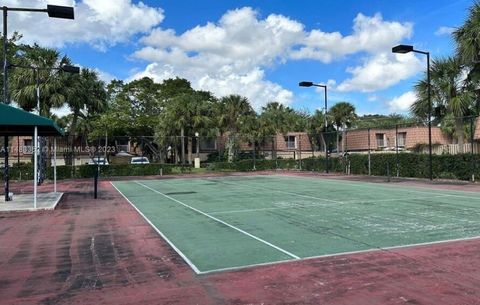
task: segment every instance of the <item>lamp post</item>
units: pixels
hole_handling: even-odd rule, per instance
[[[8,11],[33,12],[38,12],[47,13],[49,17],[53,18],[70,19],[74,19],[74,11],[73,7],[60,6],[54,5],[47,5],[47,9],[23,8],[14,8],[3,6],[1,8],[3,12],[3,101],[5,104],[9,104],[8,95],[8,73],[7,50],[7,21]],[[5,168],[4,172],[5,186],[5,201],[10,201],[11,199],[9,195],[9,177],[8,154],[8,136],[5,136],[4,144],[5,148]]]
[[[432,153],[432,130],[431,123],[432,109],[431,92],[430,69],[430,53],[425,51],[415,50],[413,46],[409,45],[398,45],[392,48],[392,53],[405,54],[411,52],[422,54],[427,56],[427,81],[428,87],[427,91],[428,107],[428,122],[429,154],[429,179],[433,181],[433,176]]]
[[[325,113],[324,120],[325,118],[324,124],[324,129],[326,134],[327,130],[327,126],[328,124],[327,117],[327,109],[328,111],[327,104],[327,87],[326,85],[316,84],[312,82],[308,81],[301,81],[303,82],[299,82],[299,86],[302,87],[310,87],[314,86],[316,87],[320,87],[324,89],[324,105]],[[328,154],[328,150],[326,137],[324,137],[325,145],[325,163],[326,173],[329,173]]]

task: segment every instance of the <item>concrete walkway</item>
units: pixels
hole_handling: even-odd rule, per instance
[[[64,193],[58,192],[56,193],[52,192],[47,193],[37,193],[37,209],[34,208],[33,198],[33,194],[14,194],[12,201],[5,202],[4,196],[1,196],[0,201],[0,212],[23,211],[51,210],[55,209],[55,208],[62,197]]]

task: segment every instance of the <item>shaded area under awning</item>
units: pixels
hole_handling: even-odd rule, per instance
[[[5,104],[0,103],[0,136],[32,136],[34,127],[38,126],[38,136],[60,136],[64,135],[64,131],[52,120]]]

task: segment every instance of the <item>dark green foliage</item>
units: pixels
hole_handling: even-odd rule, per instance
[[[183,167],[179,165],[155,164],[139,164],[119,164],[100,166],[100,177],[131,176],[138,176],[159,175],[161,170],[164,175],[181,172],[191,172],[191,167],[187,166]],[[96,170],[96,165],[81,165],[75,167],[75,171],[71,166],[57,166],[57,179],[59,180],[77,178],[93,178]],[[24,165],[14,166],[10,168],[9,175],[12,180],[33,180],[33,167],[30,163]],[[47,178],[51,180],[53,179],[53,168],[49,167],[47,173]],[[1,176],[3,180],[3,171]]]
[[[472,158],[470,154],[463,154],[459,155],[433,155],[433,170],[434,178],[439,179],[452,179],[467,180],[471,179],[472,171]],[[428,154],[398,153],[398,169],[400,177],[428,178],[429,174]],[[350,165],[350,170],[351,174],[362,175],[368,175],[368,154],[354,154],[344,158],[329,158],[329,165],[330,172],[345,172],[348,164]],[[383,154],[371,154],[371,174],[375,176],[387,176],[387,167],[389,170],[389,175],[396,176],[397,172],[397,156],[393,153],[387,153]],[[285,170],[300,169],[300,161],[291,159],[278,159],[277,161],[273,160],[257,160],[255,164],[256,170],[266,170],[281,169]],[[210,163],[209,168],[212,170],[253,171],[253,160],[242,160],[233,163],[223,162]],[[319,158],[310,158],[301,160],[301,169],[305,171],[314,171],[321,172],[325,171],[325,159],[321,157]],[[475,176],[479,176],[480,172],[479,168],[475,165]],[[478,162],[478,157],[474,156],[475,164]]]

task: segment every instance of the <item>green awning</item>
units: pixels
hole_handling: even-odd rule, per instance
[[[64,135],[64,131],[52,120],[5,104],[0,102],[0,135],[5,136],[32,136],[34,132],[34,127],[38,126],[38,136],[55,136]]]

